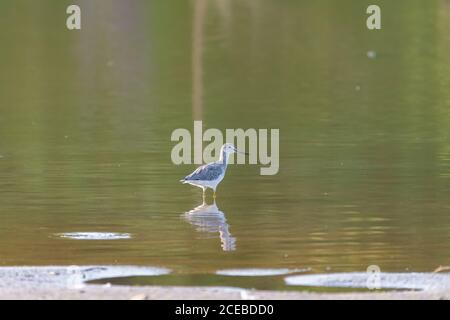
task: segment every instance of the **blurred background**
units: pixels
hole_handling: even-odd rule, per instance
[[[367,1],[363,0],[316,1],[284,0],[207,0],[175,1],[73,0],[1,0],[0,7],[0,265],[95,264],[129,264],[165,266],[181,273],[204,274],[225,268],[271,267],[312,268],[312,272],[363,271],[370,265],[379,265],[382,271],[431,271],[450,262],[450,0]],[[193,119],[203,120],[205,128],[280,128],[280,170],[277,176],[259,176],[259,165],[232,165],[218,190],[217,208],[223,216],[209,229],[183,215],[201,203],[201,190],[177,182],[196,167],[188,165],[176,166],[171,163],[171,132],[178,127],[192,129]],[[131,239],[86,241],[59,238],[58,232],[108,232],[131,233]],[[81,6],[82,30],[69,32],[66,27],[66,7],[72,3]],[[381,6],[382,30],[372,32],[366,28],[366,9],[371,3]],[[223,245],[224,229],[234,246]]]

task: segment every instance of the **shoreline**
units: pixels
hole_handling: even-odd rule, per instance
[[[322,293],[303,291],[271,291],[229,287],[181,286],[134,286],[86,284],[87,281],[124,276],[155,276],[167,274],[171,271],[163,268],[149,267],[123,266],[45,266],[43,267],[0,267],[0,300],[96,300],[209,300],[328,300],[332,299],[345,300],[384,300],[388,299],[423,300],[433,300],[450,299],[450,290],[445,288],[415,291],[352,292],[338,293]]]
[[[25,289],[15,288],[0,288],[0,300],[446,300],[450,299],[450,292],[430,292],[426,291],[416,292],[390,292],[368,293],[323,293],[280,291],[268,291],[244,289],[217,287],[188,287],[166,286],[144,286],[140,287],[122,286],[115,286],[107,287],[99,285],[88,285],[82,289],[44,288],[29,288]]]

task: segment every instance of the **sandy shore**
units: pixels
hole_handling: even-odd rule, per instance
[[[6,267],[0,268],[0,299],[120,299],[133,299],[137,300],[152,299],[170,300],[175,299],[198,300],[211,299],[240,300],[277,299],[450,299],[450,290],[444,289],[438,289],[418,291],[354,293],[324,294],[320,293],[300,292],[265,291],[223,287],[190,287],[164,286],[142,286],[138,287],[84,284],[86,281],[104,278],[133,275],[143,275],[147,276],[165,274],[170,272],[163,268],[153,268],[126,266],[84,266],[80,267]]]
[[[75,300],[79,299],[114,300],[126,300],[130,299],[135,300],[174,300],[178,299],[189,300],[258,300],[262,299],[277,300],[310,300],[325,299],[352,300],[373,299],[377,300],[392,299],[422,300],[425,299],[450,299],[450,294],[443,292],[401,292],[379,293],[356,293],[334,294],[320,294],[314,293],[244,290],[215,287],[208,288],[200,287],[164,287],[148,286],[140,287],[116,286],[108,288],[96,285],[90,285],[83,289],[72,290],[57,288],[35,288],[31,289],[9,288],[0,288],[0,300],[11,299],[66,299]]]

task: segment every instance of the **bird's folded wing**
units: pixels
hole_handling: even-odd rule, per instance
[[[208,164],[200,167],[196,169],[193,173],[189,175],[184,178],[186,180],[201,180],[208,181],[215,180],[222,174],[223,170],[222,165],[214,163],[210,164]]]

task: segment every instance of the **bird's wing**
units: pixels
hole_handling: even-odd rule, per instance
[[[207,181],[216,180],[223,172],[223,168],[221,164],[213,163],[199,167],[192,173],[184,178],[184,180],[202,180]]]

